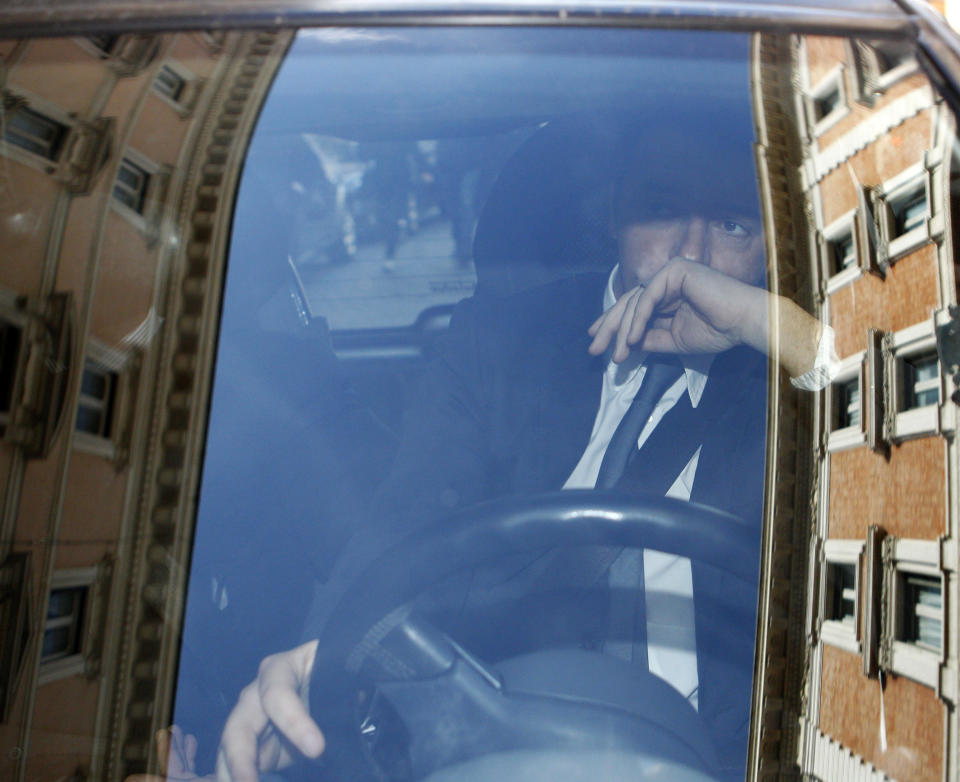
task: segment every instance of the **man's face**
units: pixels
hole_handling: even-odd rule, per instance
[[[758,220],[737,214],[721,217],[712,217],[694,214],[651,218],[631,222],[621,227],[619,239],[622,281],[625,290],[648,282],[671,258],[683,258],[700,263],[749,284],[757,284],[761,280],[764,263],[764,246],[761,226]]]
[[[672,258],[684,258],[707,266],[749,284],[757,284],[762,281],[765,259],[763,234],[756,203],[756,187],[752,163],[749,159],[739,165],[731,163],[732,156],[719,149],[706,149],[682,133],[662,142],[652,139],[638,148],[616,195],[616,220],[620,248],[621,282],[625,290],[647,282]]]

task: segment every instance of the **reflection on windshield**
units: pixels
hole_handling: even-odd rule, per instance
[[[447,140],[355,142],[311,134],[292,134],[283,137],[257,136],[248,157],[241,197],[255,199],[262,209],[267,199],[276,212],[278,236],[286,237],[287,250],[310,314],[321,313],[333,330],[411,326],[422,310],[452,303],[474,291],[475,279],[472,263],[473,234],[478,211],[496,171],[484,158],[485,145],[493,156],[500,146],[510,153],[510,139],[476,140]]]
[[[945,652],[944,573],[937,550],[952,524],[944,514],[947,479],[945,432],[937,417],[956,387],[944,378],[954,370],[942,365],[936,333],[954,318],[947,308],[956,301],[956,282],[941,275],[955,264],[949,229],[956,188],[955,119],[933,92],[912,50],[899,42],[878,40],[847,42],[813,36],[800,43],[798,77],[804,89],[806,131],[804,197],[817,230],[811,251],[815,283],[821,290],[820,320],[834,330],[837,360],[834,379],[822,400],[822,449],[814,462],[814,480],[820,487],[812,522],[816,530],[814,555],[822,597],[811,609],[810,662],[804,683],[808,702],[803,722],[802,767],[819,776],[827,763],[846,770],[854,763],[899,779],[937,778],[951,774],[938,737],[945,728],[946,711],[937,695]]]
[[[480,60],[448,53],[449,40],[430,33],[425,54],[385,55],[398,69],[374,100],[317,95],[315,133],[289,132],[278,117],[303,90],[300,58],[337,68],[345,57],[362,73],[384,56],[372,43],[330,53],[308,38],[297,43],[278,78],[251,146],[237,203],[183,648],[176,722],[211,747],[226,714],[203,704],[211,659],[226,693],[240,690],[261,658],[321,638],[313,685],[315,717],[330,742],[355,743],[338,728],[344,704],[334,681],[380,682],[366,721],[399,720],[409,738],[399,746],[388,729],[369,733],[375,762],[418,778],[473,757],[523,747],[546,751],[565,733],[567,749],[618,748],[689,766],[726,778],[743,777],[749,723],[764,467],[769,293],[753,151],[747,38],[704,38],[717,63],[707,105],[679,104],[668,87],[627,100],[632,85],[663,64],[654,54],[629,59],[605,106],[594,106],[593,90],[525,118],[501,79],[510,73],[514,89],[538,90],[544,74],[514,72],[513,35],[488,37],[493,50]],[[437,62],[447,67],[445,90],[476,89],[470,116],[444,113],[416,97]],[[583,73],[611,68],[608,55],[566,56],[551,34],[525,34],[552,48],[553,77],[581,83]],[[800,375],[816,354],[816,323],[796,309],[796,339],[782,351],[789,371]],[[469,724],[502,700],[504,717],[486,724],[484,740],[436,743],[448,718]],[[478,691],[451,714],[423,712],[430,700],[462,699],[476,674],[508,686]],[[356,109],[354,136],[324,133],[327,114],[340,115],[344,99]],[[523,534],[515,514],[540,495],[546,527]],[[531,686],[545,725],[541,734],[525,728]],[[587,685],[598,678],[633,695],[614,698]],[[397,685],[428,675],[434,683],[417,695]],[[384,107],[409,104],[399,125],[388,123]],[[503,530],[500,543],[484,542],[484,529]],[[654,536],[650,512],[672,531]],[[390,613],[415,597],[416,614]],[[377,651],[363,651],[376,624]],[[682,66],[676,87],[693,90]],[[344,751],[342,774],[359,761]],[[627,496],[628,516],[610,519]],[[550,673],[542,684],[529,679],[534,669]],[[457,658],[484,666],[463,672]],[[688,499],[704,507],[689,519]]]

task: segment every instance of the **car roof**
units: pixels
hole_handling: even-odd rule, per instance
[[[680,0],[668,3],[661,0],[467,0],[285,0],[279,3],[257,0],[64,0],[52,5],[46,0],[8,0],[0,9],[0,28],[8,35],[61,35],[92,31],[151,30],[248,26],[265,26],[340,23],[361,17],[364,23],[391,24],[454,15],[488,23],[525,16],[538,23],[597,23],[607,19],[632,20],[645,25],[670,26],[722,25],[740,29],[774,28],[825,32],[857,29],[882,33],[906,28],[909,18],[902,7],[892,0],[845,0],[838,8],[834,0],[720,0]]]

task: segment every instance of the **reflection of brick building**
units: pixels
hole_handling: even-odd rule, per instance
[[[800,181],[814,232],[808,244],[820,318],[835,329],[840,374],[818,401],[814,471],[807,670],[800,747],[801,770],[817,778],[931,780],[957,778],[957,502],[956,408],[938,365],[936,328],[949,320],[948,306],[957,302],[951,188],[954,122],[905,48],[886,43],[807,37],[793,51],[802,161]]]
[[[287,38],[273,34],[191,34],[156,36],[131,35],[0,43],[4,118],[0,157],[0,238],[5,251],[0,271],[0,577],[0,776],[4,779],[117,779],[145,764],[151,733],[169,719],[192,511],[221,266],[231,205],[246,137]]]

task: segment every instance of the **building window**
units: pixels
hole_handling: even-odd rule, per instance
[[[928,210],[926,194],[924,188],[920,187],[911,192],[891,200],[890,205],[892,216],[892,226],[891,239],[897,238],[923,226],[928,216]]]
[[[827,567],[827,593],[825,619],[839,622],[852,628],[856,629],[857,575],[855,563],[829,563]]]
[[[826,405],[829,412],[827,423],[829,429],[827,443],[828,449],[832,452],[865,445],[866,440],[864,387],[865,383],[864,368],[865,354],[861,352],[844,358],[835,367],[836,377],[827,389]],[[874,401],[870,399],[866,402],[871,405]]]
[[[934,434],[941,431],[944,423],[941,419],[939,406],[941,378],[932,318],[926,320],[890,335],[893,359],[888,371],[889,390],[888,407],[894,414],[889,435],[893,440],[900,441],[907,438]]]
[[[935,351],[906,357],[902,361],[903,383],[903,397],[901,410],[910,410],[936,404],[939,400],[939,363]]]
[[[930,174],[921,161],[886,182],[875,191],[878,221],[881,228],[881,239],[885,243],[887,260],[891,263],[931,241],[938,230],[930,228],[931,211],[927,185]]]
[[[24,106],[19,106],[7,114],[4,130],[4,139],[10,143],[48,160],[56,161],[68,132],[67,126],[45,115]]]
[[[824,543],[824,558],[821,605],[821,637],[824,642],[856,654],[861,654],[859,625],[860,621],[860,601],[859,574],[864,545],[864,541],[827,539]]]
[[[915,644],[924,649],[939,654],[942,649],[942,583],[939,577],[908,572],[900,575],[901,580],[902,610],[901,615],[900,640]]]
[[[92,337],[86,343],[86,357],[80,387],[75,427],[71,444],[74,449],[112,460],[118,470],[125,466],[128,456],[140,374],[140,350],[124,350],[110,347]]]
[[[840,108],[842,98],[839,85],[833,85],[829,90],[819,96],[813,98],[812,103],[814,110],[814,120],[819,123],[835,111]]]
[[[830,255],[830,261],[832,269],[832,274],[837,274],[849,268],[854,268],[857,264],[856,248],[852,233],[847,233],[833,240],[828,240],[827,244]]]
[[[879,96],[894,83],[917,70],[917,63],[910,46],[898,41],[856,41],[853,45],[853,59],[855,63],[858,99],[871,106]]]
[[[112,202],[118,214],[137,228],[142,234],[148,246],[152,246],[159,240],[165,203],[172,170],[169,166],[157,163],[133,149],[129,148],[124,151],[118,167],[112,193]],[[187,107],[177,107],[186,111]]]
[[[882,543],[884,570],[884,598],[887,602],[886,618],[880,645],[880,667],[936,689],[941,683],[941,666],[944,655],[944,638],[949,637],[950,627],[945,625],[948,618],[943,609],[943,573],[941,568],[944,552],[940,541],[887,537]]]
[[[75,586],[66,588],[53,589],[50,594],[45,622],[41,653],[41,664],[80,654],[82,650],[82,633],[85,607],[87,600],[88,586]]]
[[[843,72],[841,67],[837,66],[816,85],[809,89],[807,100],[809,122],[813,135],[820,135],[849,112],[843,82]]]
[[[826,293],[831,294],[859,278],[865,271],[873,271],[875,256],[862,214],[863,206],[849,211],[821,229],[819,236],[820,269],[825,285]]]
[[[161,67],[158,72],[153,84],[154,91],[183,117],[189,116],[195,107],[206,80],[199,78],[188,69],[176,61],[167,61]]]
[[[915,60],[913,56],[913,50],[910,45],[900,41],[873,41],[872,46],[876,61],[877,73],[881,78],[888,75],[893,71],[906,65],[915,66]]]
[[[41,644],[39,678],[40,684],[75,675],[96,676],[100,669],[104,624],[107,613],[106,602],[112,570],[112,561],[106,558],[95,566],[55,571],[52,576]]]
[[[77,431],[108,439],[111,435],[112,415],[118,375],[88,359],[84,367],[75,427]]]
[[[163,65],[160,69],[154,82],[153,87],[157,92],[173,102],[179,102],[184,92],[186,85],[186,79],[168,65]]]
[[[141,166],[125,157],[120,164],[113,190],[113,197],[119,202],[128,208],[139,214],[143,214],[146,202],[147,191],[150,180],[150,173]]]
[[[834,385],[835,395],[835,429],[850,427],[860,427],[861,421],[861,402],[860,381],[859,376],[839,383]]]

